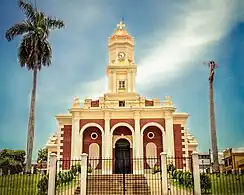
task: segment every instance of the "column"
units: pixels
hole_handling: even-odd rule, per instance
[[[80,195],[86,195],[87,175],[87,162],[88,154],[85,154],[85,153],[81,155],[81,164],[82,162],[81,167],[80,182]]]
[[[56,169],[56,164],[57,158],[56,154],[52,153],[50,156],[50,168],[49,172],[48,187],[48,195],[55,195],[55,185]]]
[[[173,119],[172,114],[168,115],[166,115],[165,119],[166,135],[166,148],[167,154],[169,157],[173,157],[175,156],[174,147],[174,138],[173,123]]]
[[[162,181],[161,185],[162,183],[162,195],[167,195],[168,193],[168,186],[167,171],[167,156],[166,152],[162,152],[160,153],[161,161],[161,169]]]
[[[162,138],[163,148],[163,152],[167,152],[167,142],[166,137],[166,133],[165,129],[163,134],[162,132]]]
[[[192,161],[193,167],[193,171],[194,187],[194,194],[197,195],[201,195],[200,177],[199,164],[199,156],[197,152],[193,152],[192,154],[192,158],[193,162]]]
[[[80,121],[78,117],[74,116],[74,118],[72,120],[72,134],[71,151],[71,159],[75,159],[74,160],[79,158],[81,153],[81,144],[83,143],[80,143],[79,126],[79,121]]]
[[[102,172],[105,174],[111,174],[112,172],[112,158],[111,154],[112,142],[110,130],[110,114],[111,113],[107,112],[105,114],[104,120],[105,119],[104,136],[102,146],[103,144],[103,153],[102,155],[104,160],[103,163]]]
[[[143,172],[143,153],[142,140],[140,128],[140,114],[139,112],[135,112],[134,115],[135,129],[134,136],[134,140],[133,147],[135,160],[133,164],[134,166],[134,168],[133,169],[135,174],[142,174]]]

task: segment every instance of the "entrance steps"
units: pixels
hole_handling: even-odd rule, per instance
[[[150,190],[147,183],[147,180],[144,175],[126,174],[125,175],[121,174],[112,174],[108,175],[88,175],[87,182],[87,195],[92,195],[96,194],[103,195],[123,195],[125,190],[125,195],[150,195]]]

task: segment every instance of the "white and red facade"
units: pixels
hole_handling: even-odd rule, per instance
[[[66,159],[74,159],[79,158],[82,153],[87,153],[90,158],[105,158],[114,159],[116,155],[116,143],[122,139],[127,140],[130,147],[130,157],[133,158],[159,157],[160,153],[165,151],[168,156],[177,157],[187,157],[197,148],[198,144],[192,135],[187,130],[187,120],[189,116],[187,113],[181,113],[177,112],[169,96],[166,96],[162,102],[158,99],[149,100],[135,92],[135,82],[137,66],[134,62],[134,38],[129,35],[124,25],[121,21],[111,38],[109,38],[109,65],[107,66],[108,86],[108,92],[97,100],[85,99],[84,103],[81,107],[80,101],[78,97],[74,98],[73,104],[68,113],[57,115],[56,118],[58,122],[58,131],[54,139],[52,137],[52,144],[49,140],[47,146],[49,153],[56,152],[59,158]],[[182,159],[181,163],[176,166],[183,168],[189,165]],[[68,168],[64,164],[63,169]],[[113,172],[112,166],[109,172]]]

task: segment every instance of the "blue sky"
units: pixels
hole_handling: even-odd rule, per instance
[[[137,89],[140,94],[150,98],[162,98],[167,95],[171,95],[175,105],[180,112],[187,112],[191,115],[189,119],[188,128],[198,140],[200,144],[200,150],[207,151],[210,147],[208,84],[208,69],[202,62],[209,60],[214,60],[221,66],[216,70],[215,89],[216,117],[219,149],[244,146],[244,90],[243,66],[244,56],[244,0],[197,0],[175,1],[161,0],[147,1],[71,0],[37,0],[37,6],[49,15],[53,15],[65,21],[67,28],[52,32],[50,39],[53,49],[52,67],[48,68],[43,68],[38,78],[36,110],[35,150],[45,145],[49,137],[57,130],[54,116],[59,113],[66,113],[71,105],[74,96],[78,96],[82,99],[89,97],[96,98],[106,91],[106,85],[105,69],[108,62],[108,56],[107,41],[122,16],[124,17],[128,30],[136,39],[135,58],[138,65]],[[0,148],[25,149],[30,97],[32,82],[32,73],[20,68],[17,62],[17,47],[19,43],[19,38],[9,43],[4,39],[4,32],[12,25],[23,19],[23,13],[18,9],[16,0],[1,0],[0,7],[0,134]]]

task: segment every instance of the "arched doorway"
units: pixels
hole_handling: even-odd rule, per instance
[[[130,149],[130,144],[128,140],[124,139],[120,139],[116,142],[115,147],[115,173],[117,174],[128,173],[126,174],[131,173],[131,161],[130,156],[131,158]]]

